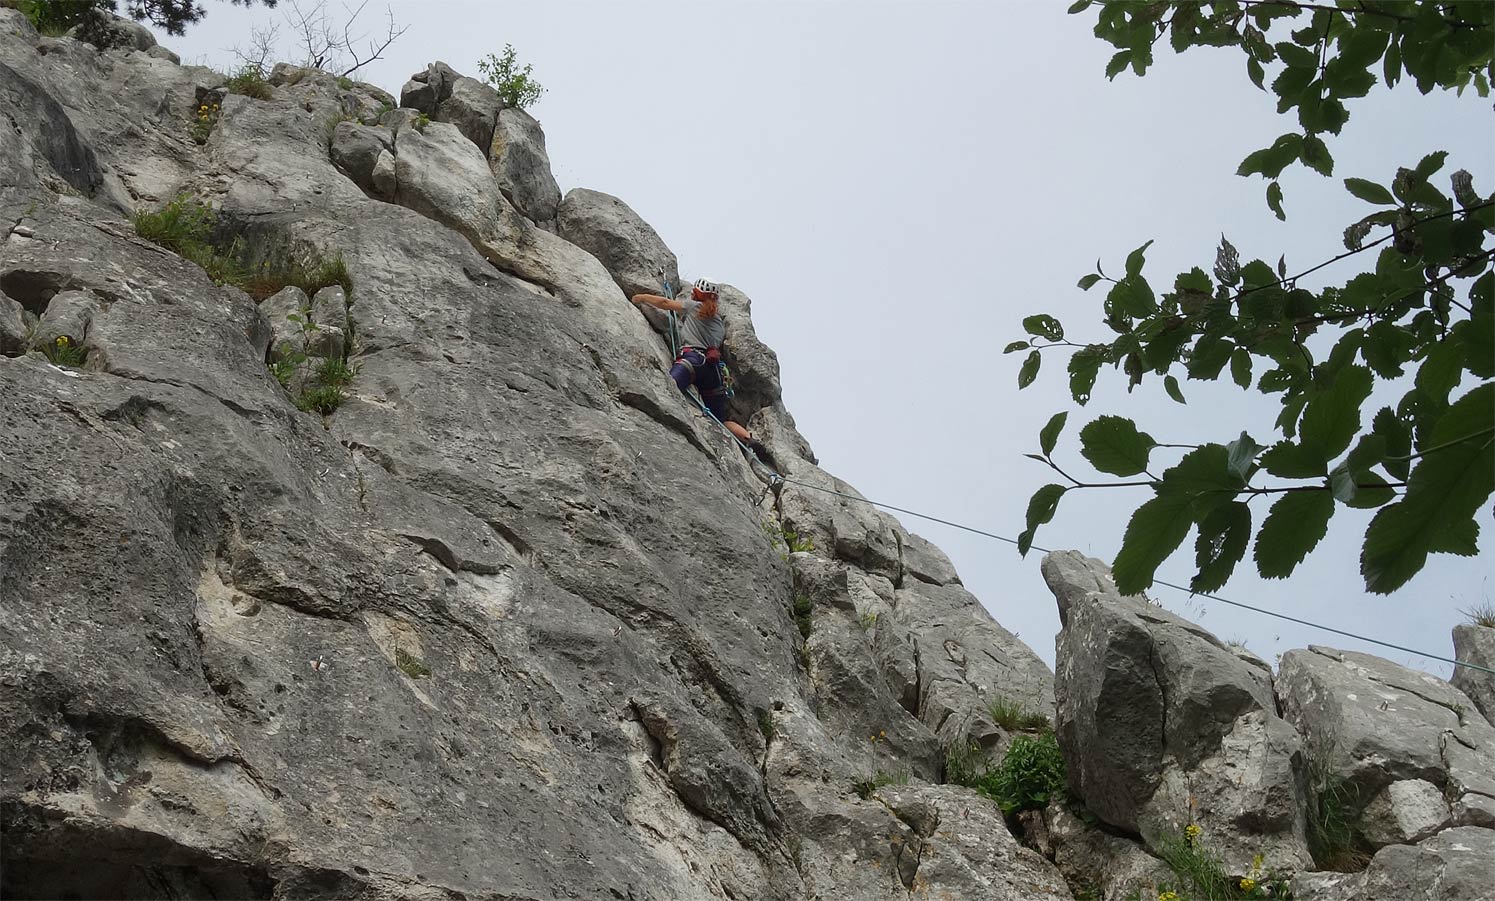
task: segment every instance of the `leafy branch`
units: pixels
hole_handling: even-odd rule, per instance
[[[1079,430],[1079,453],[1091,467],[1115,480],[1091,479],[1052,458],[1068,413],[1055,414],[1039,433],[1041,453],[1027,455],[1049,466],[1063,481],[1039,487],[1029,502],[1019,549],[1026,553],[1038,528],[1052,520],[1064,495],[1077,489],[1147,487],[1153,494],[1131,516],[1112,570],[1122,591],[1139,591],[1193,531],[1197,591],[1220,587],[1249,550],[1261,576],[1284,578],[1320,543],[1338,506],[1376,510],[1362,544],[1360,570],[1370,592],[1393,592],[1420,571],[1432,553],[1477,554],[1477,512],[1495,490],[1495,380],[1495,195],[1479,195],[1467,170],[1452,173],[1447,194],[1432,182],[1449,155],[1438,150],[1397,171],[1387,186],[1357,176],[1343,179],[1348,193],[1378,208],[1343,230],[1345,252],[1290,276],[1285,261],[1244,260],[1223,236],[1213,264],[1178,274],[1169,290],[1154,289],[1144,272],[1150,241],[1128,254],[1122,276],[1096,270],[1078,280],[1081,291],[1107,282],[1100,318],[1115,336],[1088,344],[1068,335],[1056,316],[1043,312],[1023,319],[1027,339],[1010,343],[1005,352],[1027,351],[1017,376],[1020,389],[1036,381],[1047,348],[1065,347],[1070,396],[1083,407],[1104,367],[1125,372],[1129,390],[1153,374],[1174,402],[1185,403],[1181,380],[1229,380],[1240,388],[1277,396],[1281,407],[1265,445],[1243,430],[1234,442],[1163,446],[1122,415],[1102,415]],[[1405,76],[1421,91],[1474,89],[1484,97],[1495,74],[1495,4],[1459,4],[1456,17],[1438,3],[1332,5],[1282,0],[1095,4],[1081,0],[1071,13],[1099,5],[1094,34],[1118,48],[1104,72],[1111,79],[1127,68],[1145,75],[1157,40],[1166,32],[1176,53],[1200,46],[1239,48],[1251,82],[1278,97],[1278,112],[1295,115],[1299,129],[1246,156],[1237,174],[1267,178],[1267,206],[1284,219],[1279,175],[1294,162],[1333,175],[1333,159],[1324,137],[1339,134],[1354,102],[1381,80],[1393,87]],[[1308,291],[1300,280],[1350,257],[1369,258],[1375,262],[1340,283]],[[1400,399],[1373,412],[1365,406],[1380,385],[1400,391]],[[1155,476],[1153,452],[1167,446],[1183,453]],[[1273,498],[1261,523],[1253,523],[1252,500]],[[1389,226],[1389,234],[1366,241],[1377,226]],[[1277,26],[1297,20],[1284,35]]]

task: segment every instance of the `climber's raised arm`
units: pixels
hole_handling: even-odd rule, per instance
[[[654,294],[642,293],[633,295],[632,302],[636,304],[646,304],[659,309],[676,312],[683,311],[683,304],[677,300]]]

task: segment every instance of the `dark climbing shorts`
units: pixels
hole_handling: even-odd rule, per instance
[[[717,365],[707,363],[704,353],[693,348],[683,349],[669,373],[679,389],[685,394],[694,385],[708,408],[717,419],[724,422],[727,414],[728,398],[721,388],[721,373]]]

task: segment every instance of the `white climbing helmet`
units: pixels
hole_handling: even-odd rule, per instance
[[[704,294],[713,295],[718,295],[718,285],[703,278],[696,281],[693,286],[694,290],[698,291]]]

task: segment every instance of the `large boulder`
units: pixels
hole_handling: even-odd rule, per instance
[[[375,170],[380,158],[393,153],[394,137],[389,129],[369,126],[350,120],[340,122],[335,127],[331,138],[330,151],[332,161],[345,174],[366,191],[377,195],[382,193],[375,180]]]
[[[414,74],[402,89],[400,106],[420,111],[432,120],[450,123],[486,154],[493,139],[494,132],[503,103],[497,92],[490,86],[456,72],[447,64],[438,61],[428,65],[425,71]]]
[[[518,210],[532,221],[545,227],[553,227],[562,198],[560,189],[552,173],[543,132],[537,120],[521,109],[505,108],[499,112],[488,154],[490,166],[501,191]]]
[[[666,280],[678,294],[682,289],[676,258],[654,229],[620,199],[602,192],[576,187],[567,193],[557,209],[557,226],[560,236],[596,257],[627,296],[642,293],[660,294],[665,289],[661,281]]]
[[[1277,715],[1269,673],[1239,657],[1211,634],[1140,597],[1121,596],[1104,565],[1074,552],[1056,552],[1043,559],[1042,572],[1058,602],[1062,627],[1057,643],[1056,732],[1067,763],[1070,789],[1102,820],[1155,844],[1178,839],[1187,825],[1198,825],[1209,837],[1210,847],[1233,872],[1248,872],[1258,853],[1270,869],[1296,871],[1309,863],[1304,830],[1302,744],[1294,728]]]
[[[1495,670],[1495,628],[1488,626],[1470,623],[1456,626],[1453,631],[1454,656],[1458,660],[1484,669],[1478,669],[1468,666],[1456,666],[1450,680],[1451,684],[1463,692],[1489,721],[1495,724],[1495,674],[1487,670]]]
[[[1471,827],[1461,827],[1446,830],[1416,845],[1392,844],[1381,849],[1362,873],[1311,872],[1299,874],[1291,883],[1292,897],[1301,901],[1487,901],[1495,896],[1495,831]]]
[[[752,300],[744,293],[731,285],[721,284],[720,289],[720,311],[727,323],[723,344],[724,356],[733,374],[736,392],[729,405],[730,414],[736,421],[745,423],[760,409],[779,404],[782,396],[778,356],[758,338],[751,320]]]
[[[1495,797],[1495,730],[1476,710],[1467,696],[1439,678],[1367,654],[1315,646],[1289,652],[1283,658],[1276,686],[1284,715],[1305,738],[1307,754],[1321,782],[1342,786],[1359,839],[1372,847],[1413,840],[1454,824],[1456,808],[1462,821],[1479,822]]]

